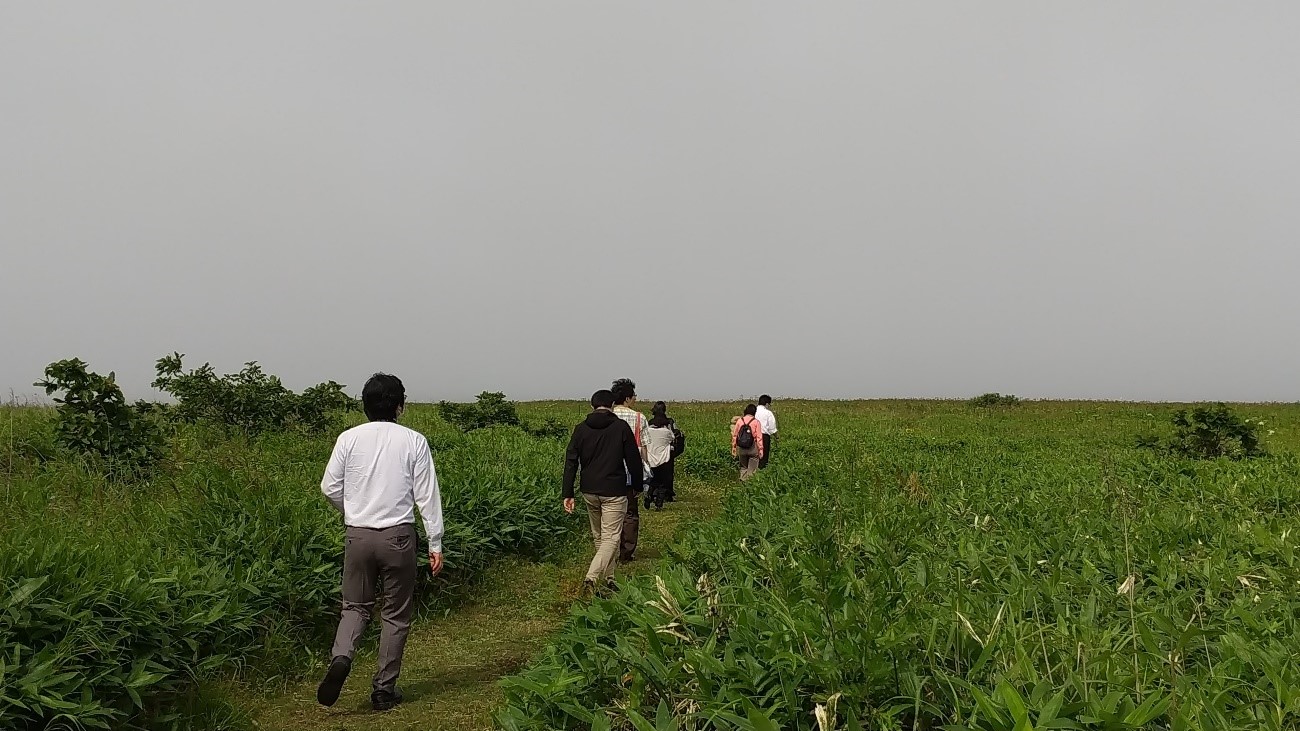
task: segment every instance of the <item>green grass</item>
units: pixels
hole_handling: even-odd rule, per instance
[[[373,715],[366,704],[374,637],[335,709],[318,708],[313,693],[336,617],[341,527],[317,491],[332,435],[270,434],[250,441],[188,426],[172,438],[162,474],[146,484],[117,484],[53,449],[48,409],[0,408],[0,592],[10,595],[0,627],[0,726],[43,729],[60,713],[117,727],[290,728],[489,728],[494,715],[508,728],[814,728],[813,710],[836,695],[838,728],[1053,728],[1159,728],[1295,728],[1300,708],[1297,657],[1300,578],[1294,544],[1300,537],[1300,406],[1242,405],[1240,413],[1267,422],[1263,460],[1195,462],[1134,448],[1139,435],[1168,433],[1173,405],[1054,402],[985,410],[943,401],[811,402],[778,402],[783,435],[773,467],[740,489],[726,448],[727,424],[738,404],[683,404],[671,409],[690,436],[679,474],[685,501],[643,516],[643,560],[622,568],[623,591],[593,604],[571,601],[590,553],[582,519],[561,514],[558,491],[562,443],[499,428],[461,435],[424,406],[413,407],[405,423],[429,435],[444,487],[452,562],[447,579],[426,584],[403,675],[410,702],[393,713]],[[580,403],[523,404],[521,417],[575,423],[586,410]],[[1116,593],[1131,574],[1133,593]]]
[[[614,598],[585,607],[555,638],[537,664],[507,680],[507,705],[497,718],[506,729],[815,728],[818,706],[842,728],[960,728],[995,729],[1066,728],[1291,729],[1300,724],[1300,561],[1294,546],[1300,538],[1300,462],[1295,458],[1300,410],[1293,406],[1241,406],[1246,416],[1267,421],[1269,458],[1196,462],[1134,447],[1139,435],[1167,430],[1172,407],[1138,404],[1030,403],[996,411],[943,402],[879,402],[862,404],[781,404],[783,442],[773,468],[727,496],[719,518],[688,534],[657,576],[632,581]]]

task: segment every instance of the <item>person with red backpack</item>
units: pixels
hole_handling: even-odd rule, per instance
[[[763,434],[761,422],[756,418],[757,406],[751,403],[745,407],[743,415],[734,421],[732,427],[732,454],[740,460],[740,479],[747,480],[757,471],[764,452]]]

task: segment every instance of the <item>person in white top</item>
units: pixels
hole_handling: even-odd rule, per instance
[[[329,668],[317,691],[318,702],[331,707],[337,700],[349,672],[359,637],[370,620],[376,601],[375,583],[382,579],[383,593],[382,622],[377,670],[370,699],[375,710],[388,710],[402,701],[401,692],[396,686],[414,607],[414,593],[418,564],[416,557],[416,509],[423,520],[429,546],[429,567],[436,576],[443,566],[443,515],[436,473],[426,437],[395,422],[406,406],[403,382],[395,376],[379,373],[369,378],[362,391],[362,402],[369,423],[347,430],[338,437],[321,483],[321,491],[343,516],[345,535],[341,617],[334,641]]]
[[[770,395],[765,394],[759,397],[756,415],[763,432],[764,451],[759,463],[759,469],[767,468],[775,442],[778,434],[776,416],[771,410],[772,399]]]

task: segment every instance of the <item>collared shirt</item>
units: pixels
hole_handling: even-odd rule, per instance
[[[427,440],[422,434],[393,422],[375,421],[349,429],[338,437],[321,483],[321,491],[341,513],[347,526],[380,529],[415,522],[415,511],[417,507],[423,520],[431,552],[442,552],[443,519],[440,495],[435,469]]]
[[[766,406],[760,404],[757,408],[756,418],[760,421],[764,434],[773,435],[777,434],[777,422],[775,414]]]
[[[649,428],[648,420],[641,413],[622,405],[617,405],[612,408],[613,413],[626,422],[632,430],[638,441],[638,447],[643,450],[643,457],[645,456],[644,451],[647,446],[647,431]]]

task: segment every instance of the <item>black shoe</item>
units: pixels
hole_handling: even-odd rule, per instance
[[[392,691],[373,691],[371,697],[372,706],[375,711],[385,711],[390,710],[402,702],[403,698],[403,694],[399,688],[396,688]]]
[[[583,583],[580,595],[580,598],[591,598],[595,596],[596,592],[596,583],[590,579],[586,579]]]
[[[647,494],[644,499],[644,503],[645,509],[649,510],[652,504],[652,500],[651,495]]]
[[[676,499],[675,494],[671,494],[666,498],[666,502],[676,502]]]
[[[328,707],[334,705],[340,695],[341,689],[350,672],[351,666],[350,658],[339,656],[332,659],[326,674],[318,687],[317,694],[317,699],[320,704]]]

